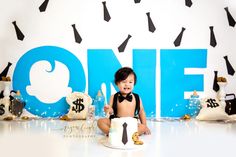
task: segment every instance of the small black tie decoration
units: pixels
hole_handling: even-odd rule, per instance
[[[233,27],[234,27],[236,23],[234,19],[230,13],[228,9],[228,7],[223,8],[225,9],[227,16],[229,25]]]
[[[73,25],[72,23],[73,30],[74,32],[75,42],[80,43],[81,43],[82,39],[77,30],[74,23]]]
[[[40,6],[39,8],[40,12],[44,12],[46,10],[49,0],[45,0]]]
[[[13,21],[12,23],[14,26],[16,33],[18,41],[19,40],[23,41],[24,37],[24,35],[19,28],[16,23],[16,21]]]
[[[210,45],[213,47],[215,47],[217,44],[216,40],[213,29],[213,26],[208,27],[210,28]]]
[[[156,29],[154,25],[150,16],[150,12],[148,12],[146,13],[148,20],[148,25],[149,31],[153,33]]]
[[[235,72],[234,68],[233,68],[228,59],[228,56],[224,56],[225,62],[226,60],[226,65],[228,74],[233,76]]]
[[[175,47],[180,46],[181,41],[182,39],[183,33],[185,30],[185,29],[183,26],[182,29],[178,36],[177,37],[174,42]]]
[[[135,3],[140,3],[141,0],[134,0]]]
[[[214,71],[214,80],[213,85],[213,89],[216,93],[219,89],[219,86],[217,82],[218,72],[219,71]]]
[[[127,128],[127,124],[126,121],[123,125],[123,130],[122,139],[122,143],[125,145],[128,141]]]
[[[129,34],[128,36],[122,44],[118,47],[118,51],[120,52],[124,52],[124,51],[129,40],[132,36]]]
[[[106,1],[102,2],[103,6],[104,16],[104,20],[108,22],[109,22],[110,18],[111,19],[110,15],[106,6],[106,2],[104,2]]]
[[[0,80],[2,80],[2,77],[6,77],[10,67],[12,64],[13,63],[8,62],[7,66],[6,66],[2,72],[0,74]]]
[[[192,5],[192,1],[190,0],[185,0],[185,5],[189,7],[193,6]]]
[[[4,91],[3,89],[0,93],[0,99],[4,98],[4,93],[3,95]],[[0,113],[0,115],[1,115],[1,114]]]

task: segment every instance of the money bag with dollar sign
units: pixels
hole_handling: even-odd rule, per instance
[[[66,97],[66,100],[70,107],[69,108],[69,112],[67,113],[67,117],[70,119],[74,119],[85,120],[87,116],[89,107],[92,103],[92,98],[87,94],[80,92],[74,92],[70,94]]]

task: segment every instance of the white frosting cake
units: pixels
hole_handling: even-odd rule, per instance
[[[120,118],[115,118],[111,120],[111,125],[109,133],[108,141],[109,143],[112,147],[123,148],[130,148],[134,147],[134,142],[132,138],[133,134],[136,132],[137,132],[138,127],[138,123],[137,119],[130,117],[124,117]]]

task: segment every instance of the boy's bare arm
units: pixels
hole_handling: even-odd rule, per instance
[[[146,116],[142,103],[141,98],[140,100],[140,107],[139,116],[141,124],[146,125]]]

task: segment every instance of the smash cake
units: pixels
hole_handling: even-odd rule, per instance
[[[138,123],[137,119],[130,117],[122,117],[120,118],[115,118],[111,120],[111,125],[108,138],[108,141],[107,141],[110,147],[115,148],[125,149],[129,149],[137,147],[137,145],[141,145],[144,143],[141,141],[139,141],[138,132]]]

